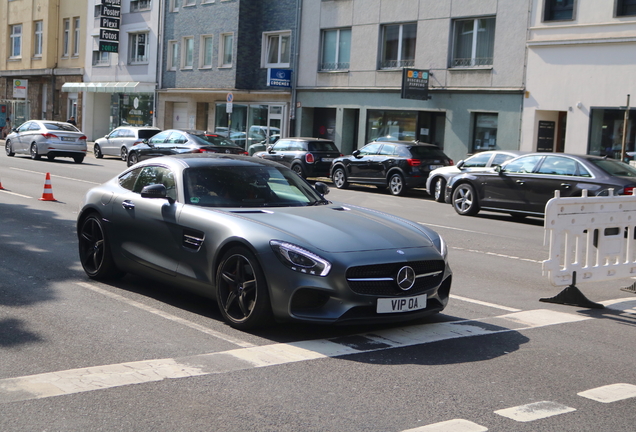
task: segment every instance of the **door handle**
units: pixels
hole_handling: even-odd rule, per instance
[[[128,210],[131,210],[135,208],[135,206],[133,202],[126,200],[122,202],[122,207]]]
[[[571,187],[571,185],[567,183],[561,183],[560,187],[566,189],[572,188]]]
[[[525,183],[525,181],[523,180],[516,180],[516,183],[519,185],[524,185]]]

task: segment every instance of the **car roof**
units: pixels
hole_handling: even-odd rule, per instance
[[[429,146],[439,148],[439,146],[435,145],[435,144],[417,141],[373,141],[366,144],[366,145],[374,143],[381,144],[395,144],[405,146]]]
[[[114,129],[119,129],[123,128],[130,129],[140,129],[157,130],[161,130],[160,128],[152,126],[131,126],[121,125]]]
[[[324,142],[333,142],[333,140],[321,138],[307,137],[289,137],[285,138],[281,138],[281,140],[290,141],[312,141],[317,142],[315,141]]]
[[[185,153],[187,154],[171,155],[158,158],[149,159],[136,165],[157,163],[165,162],[170,163],[176,163],[184,167],[224,166],[273,166],[279,168],[283,167],[279,163],[263,159],[239,155],[212,153]]]

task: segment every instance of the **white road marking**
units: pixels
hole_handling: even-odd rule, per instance
[[[554,402],[548,401],[542,401],[525,405],[494,411],[495,413],[519,422],[528,422],[575,411],[577,409]]]
[[[21,197],[30,199],[33,198],[33,197],[20,194],[13,192],[11,192],[5,189],[1,189],[0,192],[4,193]]]
[[[454,419],[447,421],[441,422],[403,431],[404,432],[484,432],[489,429],[485,427],[467,420],[459,419]]]
[[[630,398],[636,397],[636,385],[621,383],[604,386],[578,393],[577,395],[603,403],[610,403]]]
[[[485,302],[468,298],[451,294],[450,297],[457,300],[468,302],[485,306],[504,310],[512,312],[518,312],[522,309],[518,309],[504,306],[495,304],[493,303]]]
[[[636,298],[621,298],[599,302],[599,303],[603,304],[606,308],[622,312],[632,314],[636,314]]]
[[[451,339],[507,332],[586,320],[593,318],[546,310],[537,310],[509,314],[480,320],[470,320],[417,325],[352,336],[248,347],[227,351],[180,358],[142,361],[69,370],[0,380],[0,403],[4,403],[34,399],[168,379],[221,373],[289,363],[404,347]],[[140,305],[145,310],[155,313],[160,311]],[[137,307],[138,303],[127,299],[122,300]],[[117,299],[121,297],[106,291],[105,294]],[[86,283],[88,289],[96,288]],[[186,325],[186,320],[176,319]],[[97,288],[95,292],[104,291]]]
[[[511,259],[541,264],[544,262],[541,260],[536,260],[525,258],[514,256],[502,254],[477,250],[458,247],[450,247],[451,249],[460,250],[468,252],[494,256]]]
[[[52,174],[50,174],[53,179],[54,177],[73,181],[91,184],[96,185],[102,184],[103,183],[94,182],[68,177]],[[37,174],[46,175],[46,172],[41,172],[30,170],[20,168],[10,167],[10,169],[25,172]]]
[[[491,233],[481,232],[472,230],[464,229],[453,227],[441,225],[432,224],[423,222],[418,222],[419,224],[424,225],[428,227],[433,227],[446,229],[458,231],[467,232],[484,235],[493,236],[493,234]]]
[[[104,295],[142,310],[152,313],[161,317],[188,327],[242,347],[253,347],[256,345],[207,328],[203,326],[173,315],[152,307],[97,287],[88,283],[82,282],[77,282],[76,284],[100,294]]]

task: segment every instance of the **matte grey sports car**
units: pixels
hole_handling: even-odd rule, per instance
[[[293,171],[275,162],[232,155],[188,154],[151,159],[137,164],[106,183],[89,190],[77,221],[80,260],[85,271],[92,279],[109,279],[128,272],[168,282],[216,299],[222,314],[231,326],[242,329],[263,325],[274,319],[324,323],[396,321],[414,319],[443,310],[448,302],[452,276],[443,239],[431,229],[386,213],[327,201],[328,186],[319,182],[313,187]]]

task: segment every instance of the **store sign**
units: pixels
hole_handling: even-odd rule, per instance
[[[20,98],[25,99],[27,98],[28,90],[28,80],[22,79],[14,79],[13,82],[13,98]]]
[[[115,18],[101,17],[100,20],[100,27],[103,28],[114,30],[118,30],[120,27],[120,19]]]
[[[554,143],[555,127],[556,123],[553,121],[538,121],[538,133],[537,152],[554,152]]]
[[[118,42],[119,40],[119,31],[115,31],[106,29],[100,29],[100,39],[104,41],[109,41]]]
[[[108,52],[117,53],[119,44],[118,42],[100,41],[99,42],[99,46],[98,50],[101,52]]]
[[[100,13],[102,17],[119,18],[121,17],[121,10],[120,6],[110,6],[106,4],[102,4],[100,9]]]
[[[268,71],[267,86],[274,87],[278,87],[291,88],[291,75],[292,71],[288,69],[277,69],[269,68]]]
[[[428,92],[429,78],[429,70],[411,69],[405,68],[403,70],[401,94],[402,99],[429,100]]]
[[[102,3],[100,7],[100,24],[101,28],[100,30],[99,51],[117,53],[119,45],[119,31],[121,12],[121,0],[102,0]]]

